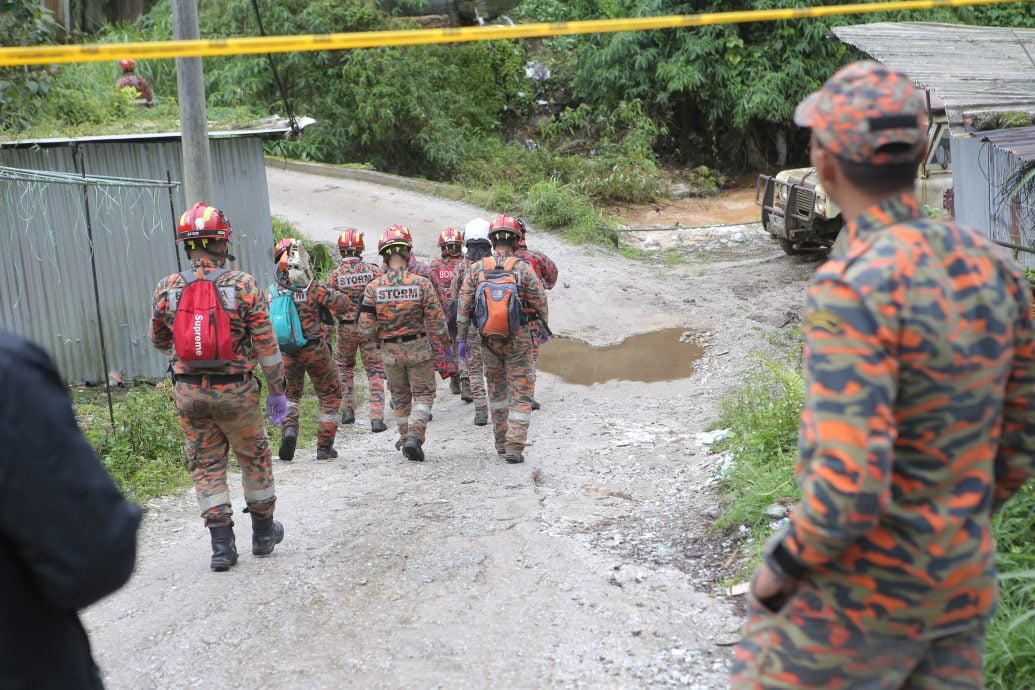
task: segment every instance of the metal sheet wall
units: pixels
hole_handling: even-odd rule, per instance
[[[987,168],[987,144],[972,136],[954,136],[950,142],[954,191],[955,219],[958,224],[978,231],[987,236],[991,236],[991,226],[989,196],[989,182]]]
[[[1021,165],[1021,159],[1011,151],[992,144],[986,148],[989,163],[991,220],[991,237],[995,240],[1021,246],[1035,248],[1035,229],[1028,226],[1026,220],[1031,214],[1023,212],[1030,209],[1031,200],[1021,195],[1014,199],[1010,199],[1011,185],[1009,179]],[[1035,267],[1035,255],[1025,252],[1005,250],[1027,267]]]
[[[0,181],[0,240],[4,255],[0,262],[0,326],[40,344],[52,354],[66,380],[73,382],[99,382],[104,376],[82,190],[81,186]],[[151,296],[157,281],[178,270],[173,219],[185,210],[181,189],[173,189],[173,212],[166,189],[133,190],[117,187],[91,187],[89,194],[103,332],[109,368],[128,376],[163,376],[168,362],[149,342]],[[262,286],[271,282],[272,233],[261,138],[254,137],[212,140],[214,204],[225,211],[234,229],[232,252],[238,257],[233,266],[254,275]],[[173,180],[183,179],[179,141],[80,143],[88,175],[164,180],[168,170]],[[51,147],[0,149],[0,166],[76,173],[75,149],[71,144]]]

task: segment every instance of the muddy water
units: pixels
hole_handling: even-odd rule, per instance
[[[692,198],[663,202],[656,205],[619,207],[613,210],[633,228],[645,228],[655,226],[669,227],[677,224],[682,227],[699,227],[708,225],[759,222],[759,211],[754,202],[754,189],[752,181],[751,186],[722,192],[716,196],[704,198]]]
[[[693,371],[693,363],[703,355],[702,349],[695,344],[679,342],[686,329],[675,328],[634,336],[616,345],[604,347],[593,347],[582,341],[555,337],[541,348],[539,370],[559,376],[566,382],[579,385],[589,385],[614,380],[649,382],[676,380],[689,377]]]

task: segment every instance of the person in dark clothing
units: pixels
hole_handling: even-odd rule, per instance
[[[123,498],[76,424],[68,394],[50,358],[39,347],[0,331],[0,602],[0,688],[63,689],[102,688],[102,682],[77,611],[115,591],[130,578],[134,565],[141,510]]]

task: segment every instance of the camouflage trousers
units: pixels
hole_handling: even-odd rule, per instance
[[[394,417],[400,436],[403,441],[411,434],[424,443],[427,425],[430,419],[436,392],[436,376],[432,347],[427,338],[419,338],[413,341],[398,343],[382,343],[382,350]]]
[[[489,405],[497,450],[502,448],[507,452],[523,452],[530,422],[533,393],[534,371],[532,364],[532,348],[530,330],[525,328],[512,338],[504,340],[496,338],[483,340],[481,349],[484,365]]]
[[[332,357],[330,349],[326,342],[321,339],[294,353],[284,353],[283,357],[288,405],[287,415],[282,427],[284,431],[293,430],[297,433],[299,425],[299,402],[303,396],[305,375],[308,374],[318,397],[319,407],[317,442],[318,448],[327,448],[332,447],[337,430],[341,400],[340,375]]]
[[[196,491],[202,518],[208,527],[232,525],[232,510],[227,478],[229,452],[232,448],[241,465],[245,501],[251,513],[260,518],[272,516],[275,504],[275,494],[271,455],[260,406],[259,384],[253,377],[243,382],[217,385],[178,383],[174,384],[174,397],[180,424],[186,436],[189,467]]]
[[[361,353],[362,362],[368,379],[369,391],[369,412],[371,420],[384,421],[385,373],[381,352],[376,343],[363,338],[355,323],[340,323],[337,333],[337,348],[335,357],[340,376],[342,392],[342,404],[348,409],[355,410],[354,379],[356,365],[357,351]]]
[[[860,630],[841,613],[823,604],[813,588],[805,583],[779,613],[771,613],[749,595],[749,618],[744,630],[744,636],[735,649],[730,690],[803,690],[836,688],[842,690],[973,690],[983,688],[982,654],[984,645],[984,628],[979,627],[936,639],[926,640],[870,634]]]
[[[459,361],[459,374],[462,380],[469,380],[472,397],[476,406],[485,406],[487,402],[487,397],[484,373],[484,366],[481,347],[481,335],[473,328],[468,335],[468,341],[470,357],[468,362]]]

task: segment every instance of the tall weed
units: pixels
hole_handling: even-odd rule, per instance
[[[183,434],[179,425],[170,382],[162,381],[155,387],[142,386],[131,389],[123,398],[114,404],[115,425],[111,426],[106,406],[97,402],[77,405],[77,415],[87,437],[103,464],[126,496],[140,504],[153,497],[171,493],[190,484]]]

